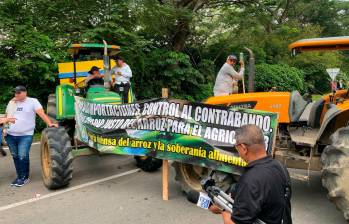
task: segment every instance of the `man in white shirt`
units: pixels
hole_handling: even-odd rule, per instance
[[[116,66],[111,69],[111,75],[115,74],[115,79],[114,88],[117,93],[121,95],[123,99],[123,103],[131,103],[128,101],[128,97],[131,86],[130,78],[132,77],[132,72],[128,64],[126,64],[123,58],[119,56],[117,56],[116,58],[115,56]]]
[[[234,55],[229,55],[226,61],[226,62],[221,68],[216,78],[214,89],[214,96],[220,96],[229,95],[233,93],[233,86],[237,84],[238,80],[240,80],[243,78],[244,68],[244,62],[240,60],[240,71],[238,72],[234,69],[234,65],[235,65],[237,61],[237,57]]]
[[[41,105],[37,99],[33,98],[27,97],[27,89],[23,86],[17,86],[15,89],[15,97],[9,103],[6,110],[6,114],[7,118],[12,118],[16,119],[10,123],[6,131],[6,136],[5,138],[14,161],[15,169],[16,167],[17,176],[15,180],[10,185],[20,187],[29,182],[29,153],[33,138],[34,131],[35,127],[35,122],[36,114],[38,114],[43,121],[50,127],[58,127],[58,125],[53,123],[45,113]],[[9,119],[8,122],[12,121]]]

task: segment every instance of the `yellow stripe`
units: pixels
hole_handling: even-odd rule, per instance
[[[86,72],[90,70],[92,66],[96,66],[102,69],[104,68],[103,60],[92,60],[88,61],[82,61],[76,62],[76,71],[79,72]],[[61,63],[58,63],[58,65],[59,73],[63,73],[74,72],[74,67],[73,62],[65,62]],[[111,60],[111,65],[110,63],[111,68],[115,66],[116,64],[114,60]]]
[[[62,105],[63,104],[62,101],[63,101],[62,88],[60,87],[58,87],[58,114],[61,116],[63,114],[63,110]]]
[[[131,96],[132,98],[131,94],[131,90],[129,90],[128,93],[128,103],[132,103],[132,99]]]
[[[65,79],[60,79],[60,84],[68,84],[73,86],[75,84],[70,82],[70,78],[63,78]],[[84,87],[84,82],[83,82],[85,79],[85,77],[81,78],[83,77],[78,77],[76,81],[78,82],[76,83],[81,83]]]
[[[120,98],[114,97],[103,97],[99,98],[94,98],[94,100],[120,100]]]

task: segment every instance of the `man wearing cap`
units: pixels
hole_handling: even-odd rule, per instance
[[[90,70],[89,72],[88,70],[89,75],[86,77],[85,82],[85,86],[89,87],[90,85],[94,85],[98,84],[103,85],[104,83],[103,77],[105,77],[101,74],[100,73],[99,68],[96,66],[92,66]]]
[[[234,65],[235,65],[237,61],[237,57],[234,55],[229,55],[226,61],[226,62],[221,68],[216,78],[214,89],[214,96],[221,96],[228,95],[232,93],[233,93],[233,88],[234,84],[237,85],[237,81],[241,79],[242,79],[244,71],[244,62],[240,60],[240,71],[238,72],[234,69]]]
[[[29,182],[29,153],[33,138],[34,131],[35,127],[35,118],[37,113],[43,121],[50,127],[58,127],[58,125],[53,123],[45,113],[41,105],[37,99],[29,97],[27,97],[27,89],[23,86],[17,86],[15,89],[15,96],[9,103],[6,109],[6,118],[14,118],[15,123],[10,123],[6,130],[6,134],[5,138],[12,156],[16,170],[17,176],[15,180],[10,185],[20,187]]]
[[[124,59],[122,57],[119,56],[115,57],[116,65],[116,66],[112,68],[111,72],[112,76],[113,74],[115,75],[115,79],[114,88],[117,93],[121,95],[123,99],[123,103],[129,103],[128,101],[128,97],[129,91],[131,87],[130,79],[132,76],[132,72],[129,65],[125,63]]]

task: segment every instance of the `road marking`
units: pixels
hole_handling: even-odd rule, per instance
[[[44,195],[37,198],[33,198],[18,202],[0,207],[0,211],[4,211],[7,210],[31,203],[44,199],[50,198],[59,195],[73,191],[83,188],[100,183],[107,181],[125,176],[131,174],[141,171],[140,170],[139,168],[136,169],[130,170],[126,172],[114,175],[108,177],[93,181],[72,187],[70,187],[64,190],[55,191],[55,192]]]
[[[41,143],[39,142],[35,142],[30,145],[39,145]],[[7,147],[3,147],[3,149],[10,149]]]

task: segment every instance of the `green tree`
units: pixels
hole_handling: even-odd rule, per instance
[[[269,91],[272,87],[276,87],[277,91],[290,91],[297,90],[303,92],[305,86],[304,85],[303,72],[295,67],[290,67],[287,65],[277,64],[279,65],[262,64],[256,65],[256,79],[255,77],[256,85],[256,91]]]

